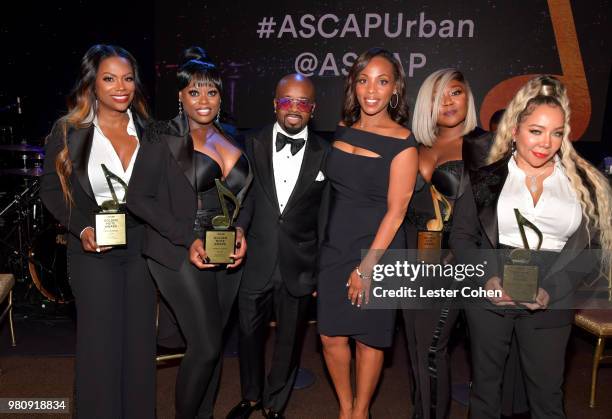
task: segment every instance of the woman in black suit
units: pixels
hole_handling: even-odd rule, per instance
[[[473,384],[470,396],[470,418],[484,419],[500,417],[502,375],[512,336],[515,332],[532,418],[564,418],[562,387],[566,348],[573,318],[572,295],[585,269],[594,265],[592,261],[586,264],[594,252],[584,252],[586,248],[600,246],[603,250],[600,262],[609,267],[609,252],[612,247],[611,202],[612,196],[608,182],[594,167],[578,155],[569,140],[569,101],[565,87],[554,77],[540,76],[533,79],[520,89],[508,106],[499,127],[489,157],[489,165],[470,173],[466,191],[456,204],[450,244],[460,262],[478,264],[486,257],[485,250],[525,248],[525,242],[534,250],[540,240],[543,252],[539,252],[539,284],[533,302],[515,302],[503,287],[501,277],[508,260],[489,257],[485,275],[475,285],[497,293],[480,305],[471,304],[466,310],[471,342]],[[522,216],[542,233],[541,239],[528,227],[522,234],[518,222]]]
[[[48,139],[40,195],[45,205],[58,221],[68,228],[68,260],[70,283],[75,297],[77,313],[76,396],[75,401],[76,416],[82,418],[153,418],[155,409],[155,289],[141,251],[145,227],[128,212],[127,217],[127,247],[101,247],[96,243],[93,216],[103,202],[113,198],[101,165],[103,165],[129,185],[134,164],[140,159],[139,152],[144,122],[148,116],[135,60],[127,51],[117,46],[95,45],[82,57],[80,75],[68,100],[68,114],[58,120]],[[112,182],[120,199],[124,193],[122,185]]]
[[[223,330],[238,289],[241,273],[235,269],[241,262],[246,250],[246,242],[239,228],[237,234],[235,262],[227,267],[210,264],[201,239],[206,229],[211,229],[211,219],[221,213],[219,196],[215,184],[215,178],[219,180],[238,197],[244,196],[250,181],[250,167],[245,155],[223,131],[218,121],[221,104],[222,85],[219,73],[214,65],[200,60],[197,46],[185,51],[185,62],[177,72],[178,85],[179,115],[170,121],[156,124],[149,129],[142,150],[143,157],[135,168],[133,181],[128,195],[128,207],[148,224],[144,251],[150,269],[163,297],[172,309],[187,343],[187,348],[178,373],[175,391],[176,418],[212,418],[214,397],[219,382]]]
[[[473,96],[468,82],[458,69],[447,68],[435,71],[427,77],[419,89],[412,121],[412,128],[419,145],[419,173],[426,183],[415,195],[411,203],[406,222],[407,238],[407,249],[417,249],[417,230],[427,230],[437,223],[435,227],[442,235],[442,249],[448,249],[448,237],[451,228],[454,203],[463,192],[460,187],[463,174],[470,167],[484,165],[491,137],[477,126],[477,115]],[[450,362],[448,352],[449,339],[459,311],[447,306],[440,308],[403,309],[404,323],[413,373],[414,416],[424,419],[447,417],[450,404]],[[432,205],[433,195],[438,202],[441,218],[435,220],[436,213]],[[445,252],[443,259],[448,263],[453,261],[453,253]]]

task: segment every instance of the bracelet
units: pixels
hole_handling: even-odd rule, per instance
[[[363,273],[359,270],[359,266],[356,266],[355,268],[355,272],[356,272],[360,279],[364,280],[368,280],[372,277]]]

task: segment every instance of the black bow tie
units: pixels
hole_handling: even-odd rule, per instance
[[[290,144],[291,148],[290,150],[292,155],[294,155],[304,146],[305,142],[305,138],[292,138],[285,135],[280,132],[277,132],[275,144],[276,146],[276,151],[278,152],[283,149],[285,145]]]

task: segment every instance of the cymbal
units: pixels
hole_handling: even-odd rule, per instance
[[[11,151],[23,152],[44,153],[44,148],[42,147],[26,144],[0,144],[0,150]]]
[[[38,177],[42,176],[43,172],[43,167],[35,167],[33,168],[16,168],[6,169],[2,170],[2,174],[9,175],[13,175],[33,177]]]

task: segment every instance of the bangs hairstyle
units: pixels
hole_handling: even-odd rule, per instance
[[[98,44],[91,47],[85,54],[81,60],[80,67],[80,73],[74,86],[67,98],[68,113],[59,119],[53,129],[52,134],[58,134],[63,136],[64,146],[58,155],[55,164],[57,174],[59,178],[66,203],[73,203],[69,182],[69,178],[72,172],[72,163],[69,158],[67,144],[67,134],[70,128],[85,128],[91,126],[97,111],[96,106],[95,83],[100,63],[107,58],[119,57],[128,61],[132,69],[135,87],[134,96],[130,105],[131,111],[144,120],[149,119],[143,85],[140,78],[138,66],[136,60],[128,51],[121,47],[113,45]]]
[[[419,90],[415,105],[415,108],[412,121],[412,130],[417,141],[422,144],[430,147],[434,144],[439,132],[437,125],[440,105],[442,102],[444,90],[449,82],[455,80],[464,84],[467,97],[467,112],[466,117],[463,123],[464,128],[461,134],[462,136],[472,131],[477,125],[477,116],[472,92],[468,82],[460,71],[454,68],[446,68],[434,72],[425,79]]]
[[[220,73],[217,68],[213,63],[196,59],[190,59],[183,64],[179,69],[177,73],[177,78],[178,90],[182,90],[190,84],[190,83],[195,82],[196,86],[199,87],[212,85],[222,94],[222,82]]]
[[[387,106],[387,110],[391,118],[402,126],[408,119],[408,108],[406,100],[405,73],[401,64],[395,56],[390,51],[380,48],[371,48],[360,55],[353,64],[345,80],[344,97],[344,101],[342,113],[342,121],[347,126],[351,126],[360,118],[360,106],[355,93],[355,87],[360,74],[374,57],[383,57],[392,64],[395,87],[398,97],[398,102],[396,107]]]

